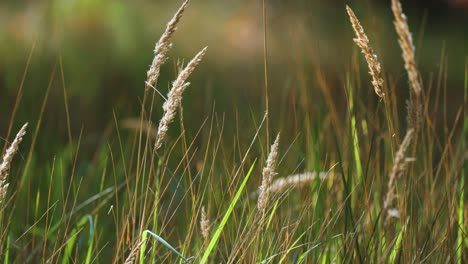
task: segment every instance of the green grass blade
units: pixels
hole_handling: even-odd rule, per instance
[[[206,263],[214,248],[217,243],[222,231],[228,220],[234,208],[234,207],[239,199],[241,194],[242,193],[251,174],[255,165],[256,161],[254,161],[250,168],[241,185],[235,195],[229,206],[227,211],[224,216],[220,224],[216,230],[200,262],[202,264]]]
[[[4,260],[4,264],[8,264],[9,263],[10,247],[11,245],[10,236],[8,236],[7,241],[5,256]]]
[[[391,251],[390,258],[390,263],[395,263],[397,253],[399,250],[401,246],[403,234],[405,233],[407,225],[408,225],[408,221],[407,221],[400,232],[399,233],[396,241]]]
[[[146,233],[154,237],[155,238],[166,247],[177,255],[186,263],[190,263],[189,259],[186,258],[173,247],[166,241],[161,237],[149,230],[145,230],[144,233]]]
[[[92,249],[92,242],[94,235],[94,223],[93,218],[89,215],[84,215],[77,224],[77,226],[72,230],[71,234],[71,238],[68,240],[64,255],[62,260],[62,264],[68,264],[69,260],[70,259],[76,242],[77,236],[81,229],[85,224],[89,222],[90,227],[89,228],[89,239],[87,256],[86,263],[89,263],[91,253]]]
[[[359,183],[360,181],[361,183],[362,175],[362,168],[360,155],[359,148],[359,144],[356,118],[354,106],[353,89],[350,79],[349,75],[347,75],[347,84],[349,96],[349,107],[351,122],[351,133],[353,148],[353,152],[355,160],[356,171],[356,175]]]
[[[143,232],[142,237],[142,241],[145,241],[142,245],[140,249],[140,252],[139,257],[140,263],[144,263],[144,257],[147,245],[147,240],[148,234],[147,232]]]

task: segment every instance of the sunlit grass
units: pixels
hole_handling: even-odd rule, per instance
[[[367,74],[366,62],[356,46],[344,67],[334,72],[322,65],[316,57],[300,56],[292,71],[296,73],[279,90],[271,80],[266,86],[269,77],[266,43],[264,38],[264,76],[258,77],[259,88],[266,97],[254,99],[254,106],[243,102],[229,113],[218,112],[219,103],[195,102],[189,93],[208,94],[209,76],[202,61],[192,75],[199,75],[193,79],[184,76],[178,84],[189,95],[165,96],[169,88],[157,78],[146,85],[141,79],[141,87],[128,87],[141,91],[142,98],[125,98],[139,108],[131,112],[112,104],[112,116],[102,117],[105,129],[97,136],[87,131],[86,122],[71,118],[74,108],[67,93],[67,75],[60,55],[50,72],[48,84],[37,98],[29,98],[28,90],[22,87],[32,69],[26,64],[16,100],[10,112],[4,150],[24,117],[30,117],[28,132],[9,173],[7,197],[0,205],[0,260],[6,263],[122,263],[126,261],[144,263],[347,263],[467,262],[466,180],[466,140],[468,133],[467,95],[468,69],[465,65],[464,106],[453,106],[459,114],[446,120],[449,101],[445,95],[449,86],[447,77],[448,63],[443,54],[436,78],[422,71],[420,78],[423,90],[420,125],[408,150],[397,157],[400,144],[415,123],[407,123],[408,80],[401,60],[401,72],[382,71],[384,100],[377,96]],[[262,170],[269,154],[273,131],[282,131],[275,179],[292,179],[289,184],[268,195],[262,210],[258,210],[258,189],[262,183]],[[161,109],[168,99],[175,100],[171,106],[171,120],[162,125],[164,137],[159,138],[158,123],[168,108]],[[204,223],[209,235],[203,239],[201,220],[202,208],[206,208]],[[195,109],[205,103],[211,114],[202,117]],[[396,194],[387,208],[383,204],[391,188]],[[55,121],[63,133],[49,129]],[[63,109],[59,115],[53,115],[47,109]],[[397,161],[402,163],[397,173],[391,174]],[[32,46],[29,61],[38,56]],[[25,106],[24,100],[35,99],[35,104]],[[317,175],[302,181],[300,175]],[[35,110],[27,114],[22,112],[26,108]],[[175,71],[184,67],[173,64]]]

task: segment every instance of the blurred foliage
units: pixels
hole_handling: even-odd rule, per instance
[[[138,99],[142,94],[147,69],[153,57],[152,50],[167,21],[178,6],[178,1],[51,0],[47,1],[2,1],[0,7],[0,130],[5,132],[30,53],[31,63],[26,76],[19,120],[35,119],[52,74],[56,69],[44,122],[44,128],[59,134],[65,139],[65,127],[53,120],[64,120],[63,89],[65,84],[74,131],[77,135],[83,125],[89,133],[102,131],[112,119],[112,110],[134,116],[139,112]],[[242,101],[254,106],[262,104],[263,62],[263,45],[261,1],[227,1],[197,0],[192,3],[174,39],[174,46],[159,82],[159,88],[164,95],[175,77],[178,60],[187,61],[205,45],[209,46],[208,56],[201,67],[191,80],[193,84],[186,95],[196,116],[189,116],[191,120],[201,120],[211,112],[214,102],[218,110],[234,113]],[[337,82],[344,78],[337,73],[346,70],[351,60],[351,51],[356,51],[342,1],[296,1],[268,1],[268,49],[272,97],[272,102],[281,103],[280,97],[313,78],[312,67],[321,67]],[[449,97],[458,100],[452,91],[461,89],[468,37],[465,33],[466,10],[446,6],[442,9],[438,3],[410,1],[406,8],[417,45],[418,57],[424,80],[428,82],[436,75],[442,58],[451,62],[448,73]],[[384,67],[399,77],[405,76],[397,44],[388,1],[376,1],[363,5],[358,1],[350,1],[349,5],[353,6],[367,31]],[[303,72],[303,77],[298,78],[298,68]],[[156,104],[163,103],[159,97]],[[404,86],[404,81],[396,80]]]

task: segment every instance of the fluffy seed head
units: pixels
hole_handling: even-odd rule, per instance
[[[147,73],[147,79],[145,87],[145,91],[148,91],[151,86],[155,85],[159,76],[160,72],[160,68],[164,63],[167,59],[167,54],[170,49],[172,45],[170,42],[172,36],[177,29],[177,25],[182,16],[182,15],[188,4],[190,0],[186,0],[181,6],[170,21],[168,23],[166,29],[155,46],[154,52],[155,56],[151,65]]]
[[[408,25],[406,16],[403,12],[401,4],[399,0],[392,0],[391,6],[394,17],[394,26],[399,37],[398,41],[402,51],[402,56],[405,63],[405,68],[407,72],[411,88],[409,104],[408,105],[408,120],[410,127],[417,129],[420,117],[421,105],[420,95],[422,91],[419,75],[415,59],[415,49],[411,33]]]
[[[368,38],[364,31],[364,30],[354,13],[349,6],[345,6],[350,19],[351,23],[356,35],[356,38],[354,38],[354,42],[360,47],[362,52],[365,56],[370,72],[369,72],[372,78],[372,84],[374,88],[375,92],[379,97],[383,98],[385,94],[382,92],[383,84],[383,80],[380,76],[381,72],[381,67],[376,55],[370,46]]]
[[[386,212],[389,208],[395,197],[395,193],[396,183],[397,179],[401,176],[406,169],[408,162],[412,160],[405,158],[405,154],[411,142],[414,132],[414,128],[407,131],[404,139],[401,144],[395,156],[394,163],[389,177],[388,188],[386,196],[383,207]]]
[[[155,151],[160,148],[168,130],[169,124],[173,121],[176,111],[180,104],[182,97],[182,95],[185,90],[191,83],[186,82],[187,79],[202,59],[205,53],[206,53],[207,47],[206,47],[198,53],[179,74],[177,78],[173,83],[170,91],[167,96],[167,100],[163,105],[163,109],[164,111],[163,116],[159,123],[154,150]]]
[[[14,156],[18,150],[20,144],[24,135],[26,134],[26,130],[28,123],[27,123],[23,125],[23,126],[17,134],[14,140],[10,146],[7,150],[3,157],[3,161],[0,165],[0,203],[4,199],[6,195],[7,189],[9,185],[6,181],[11,163]]]
[[[273,177],[276,175],[276,166],[278,155],[278,149],[280,136],[279,132],[274,143],[271,147],[271,150],[267,159],[266,164],[263,170],[262,175],[262,183],[259,189],[258,208],[259,211],[264,211],[266,207],[268,199],[270,185]]]
[[[200,222],[201,232],[203,237],[205,241],[207,241],[209,237],[210,226],[210,222],[207,216],[204,205],[201,210],[201,215]]]

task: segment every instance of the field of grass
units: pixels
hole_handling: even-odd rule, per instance
[[[451,66],[447,51],[442,51],[435,72],[426,73],[420,68],[417,47],[426,45],[414,41],[411,22],[405,16],[405,6],[397,0],[388,1],[389,24],[393,23],[394,39],[383,45],[372,31],[371,20],[360,18],[358,4],[342,7],[342,15],[348,21],[349,39],[343,40],[350,48],[343,65],[333,68],[321,62],[321,56],[308,57],[293,49],[286,60],[270,60],[270,28],[265,0],[260,5],[260,42],[241,43],[260,46],[259,64],[244,67],[261,67],[254,90],[227,91],[214,75],[233,66],[224,66],[221,57],[209,73],[205,61],[211,48],[194,44],[192,56],[176,61],[171,50],[181,42],[176,37],[187,13],[198,1],[185,0],[174,14],[154,47],[154,59],[148,49],[150,67],[135,75],[142,78],[122,98],[114,95],[111,88],[119,82],[132,83],[116,72],[107,76],[94,76],[85,70],[78,77],[69,72],[64,61],[81,58],[70,54],[72,47],[56,56],[44,87],[30,91],[25,84],[45,79],[34,74],[39,68],[32,63],[38,56],[36,42],[32,45],[19,79],[8,75],[4,83],[15,83],[14,101],[0,104],[2,160],[0,167],[0,262],[5,263],[415,263],[468,263],[468,196],[466,192],[468,120],[468,62],[465,48],[463,71]],[[77,84],[66,81],[70,79],[101,79],[109,81],[97,108],[84,109],[76,99]],[[397,71],[387,67],[378,52],[391,45],[393,61],[398,61]],[[225,87],[243,86],[245,75],[240,75]],[[80,110],[87,114],[87,120],[74,120]],[[288,73],[285,79],[279,74],[284,64]],[[126,65],[131,72],[144,66]],[[84,93],[93,95],[92,87],[84,87]]]

